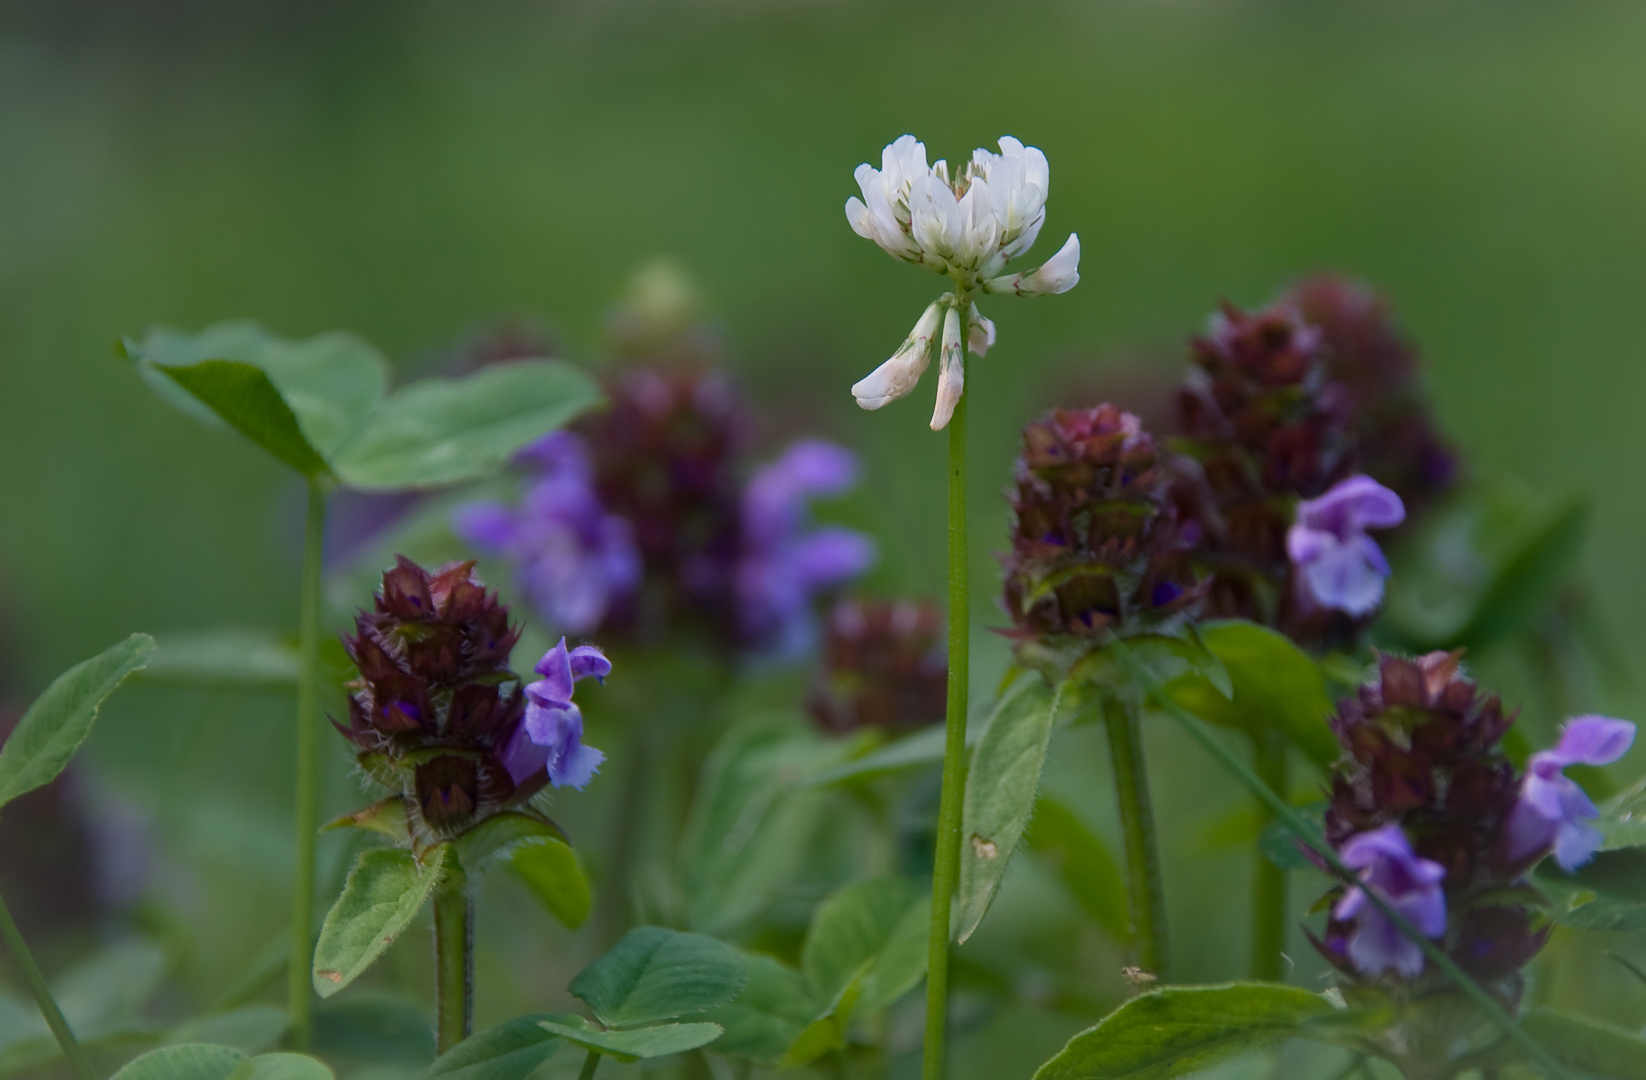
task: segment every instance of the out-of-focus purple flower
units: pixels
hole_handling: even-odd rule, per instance
[[[740,625],[746,639],[760,651],[789,656],[805,648],[814,633],[811,600],[818,592],[843,584],[867,569],[876,557],[873,543],[862,534],[842,527],[808,528],[809,500],[842,494],[856,483],[858,468],[856,457],[845,449],[822,440],[810,439],[794,443],[777,461],[757,471],[744,490],[741,508],[741,550],[735,573]]]
[[[1377,543],[1365,534],[1368,528],[1389,528],[1404,521],[1404,508],[1398,495],[1368,477],[1359,474],[1340,482],[1318,498],[1298,503],[1296,520],[1287,534],[1287,553],[1297,573],[1298,583],[1315,605],[1359,616],[1370,612],[1380,604],[1390,567]]]
[[[1558,864],[1569,871],[1589,861],[1602,842],[1601,833],[1588,822],[1598,817],[1598,808],[1576,782],[1562,774],[1565,767],[1577,764],[1600,766],[1616,761],[1631,747],[1637,728],[1630,722],[1592,715],[1575,718],[1567,724],[1555,748],[1533,754],[1528,761],[1520,796],[1508,821],[1510,856],[1517,859],[1551,848]]]
[[[1372,889],[1428,937],[1437,938],[1446,930],[1446,904],[1441,882],[1446,872],[1442,864],[1417,856],[1400,826],[1392,823],[1351,837],[1340,847],[1342,861],[1359,872],[1361,883],[1348,889],[1332,911],[1335,919],[1356,924],[1348,938],[1349,959],[1360,972],[1375,976],[1389,969],[1409,978],[1418,975],[1425,964],[1421,947],[1405,937],[1365,894]]]
[[[599,648],[586,645],[568,649],[564,637],[534,668],[544,678],[526,685],[526,718],[505,752],[505,762],[511,774],[517,781],[546,769],[553,786],[570,786],[581,790],[595,774],[605,755],[599,750],[582,744],[583,727],[580,709],[572,700],[576,680],[591,676],[602,682],[613,666]]]
[[[518,510],[497,502],[478,502],[460,508],[452,524],[457,535],[480,550],[510,559],[517,568],[520,585],[534,607],[549,623],[574,633],[587,633],[598,627],[614,603],[630,595],[638,584],[642,568],[628,521],[606,511],[595,490],[593,467],[584,439],[572,433],[559,430],[523,449],[517,460],[540,473],[527,489]]]

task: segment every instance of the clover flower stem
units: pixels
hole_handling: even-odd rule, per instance
[[[589,1050],[577,1080],[593,1080],[599,1064],[601,1056],[597,1051]]]
[[[463,887],[463,877],[460,871],[446,880],[436,893],[433,904],[436,960],[436,1029],[438,1054],[445,1054],[472,1033],[474,976],[474,902]]]
[[[1315,854],[1346,884],[1360,879],[1312,824],[1268,785],[1240,757],[1213,734],[1205,723],[1165,693],[1163,687],[1120,639],[1114,639],[1109,645],[1136,683],[1161,711],[1173,719],[1219,764],[1285,825],[1288,831]],[[1498,1001],[1376,889],[1365,890],[1366,899],[1406,938],[1419,946],[1427,958],[1479,1007],[1481,1012],[1549,1076],[1563,1080],[1575,1080],[1574,1076],[1516,1022]]]
[[[1260,847],[1254,847],[1255,860],[1252,899],[1252,975],[1255,980],[1277,982],[1284,980],[1283,954],[1286,942],[1288,911],[1288,874],[1264,856]],[[1278,731],[1264,731],[1253,736],[1255,770],[1260,779],[1272,789],[1283,794],[1288,790],[1288,749],[1285,739]],[[1273,815],[1261,808],[1259,830],[1273,819]]]
[[[79,1080],[97,1080],[97,1075],[48,987],[2,897],[0,897],[0,937],[21,971],[40,1010],[58,1044]]]
[[[1158,836],[1153,816],[1142,740],[1139,710],[1130,703],[1110,696],[1103,704],[1103,716],[1107,732],[1124,845],[1127,882],[1138,965],[1162,982],[1167,981],[1169,964],[1164,889],[1159,857]]]
[[[319,647],[324,530],[328,489],[319,478],[309,480],[300,598],[299,655],[296,722],[295,853],[288,990],[288,1010],[291,1022],[290,1035],[295,1050],[306,1050],[311,1037],[312,967],[316,847],[318,828],[318,776],[320,767],[318,733]]]
[[[957,885],[960,864],[969,678],[969,593],[967,537],[967,395],[962,392],[949,424],[948,483],[948,672],[944,760],[935,850],[931,924],[928,948],[927,1003],[922,1080],[940,1080],[944,1076],[951,910],[951,900]],[[967,320],[961,319],[960,353],[966,357]]]

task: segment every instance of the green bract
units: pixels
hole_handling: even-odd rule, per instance
[[[420,863],[408,850],[380,849],[363,852],[350,873],[342,893],[324,920],[313,960],[313,987],[323,999],[343,989],[369,967],[410,924],[445,876],[448,851],[443,844],[428,851]]]

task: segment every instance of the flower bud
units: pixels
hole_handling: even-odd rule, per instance
[[[961,347],[960,317],[953,305],[947,308],[944,319],[936,404],[930,426],[932,430],[942,430],[950,421],[964,389],[964,354]]]
[[[893,356],[851,388],[858,405],[865,410],[875,410],[911,392],[930,362],[933,340],[937,332],[944,308],[940,300],[928,306],[909,335]]]
[[[984,291],[991,293],[1008,293],[1024,296],[1056,295],[1069,291],[1079,283],[1080,246],[1078,235],[1071,233],[1062,248],[1041,266],[1033,271],[993,278],[983,284]]]
[[[945,715],[947,664],[943,649],[943,617],[937,605],[925,602],[848,598],[839,602],[826,620],[821,660],[807,699],[807,710],[824,730],[839,734],[869,726],[899,733],[942,721]]]

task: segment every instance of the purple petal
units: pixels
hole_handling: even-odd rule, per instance
[[[566,430],[558,430],[547,434],[518,451],[514,460],[524,465],[552,471],[565,470],[587,473],[590,467],[590,460],[586,442],[579,436]]]
[[[565,639],[563,636],[556,646],[550,649],[535,666],[534,670],[544,677],[542,681],[531,683],[527,688],[528,695],[534,695],[546,701],[570,703],[573,694],[574,680]]]
[[[1555,842],[1554,855],[1557,863],[1565,870],[1572,871],[1587,863],[1599,849],[1604,839],[1599,830],[1585,823],[1569,821],[1560,826]]]
[[[551,783],[555,786],[569,786],[578,790],[582,790],[596,773],[605,756],[600,750],[578,743],[568,745],[564,753],[549,762],[548,769]]]
[[[857,481],[859,467],[856,455],[841,446],[819,439],[805,439],[792,444],[774,466],[784,471],[791,484],[799,491],[809,496],[830,496],[844,493],[854,486]]]
[[[1350,533],[1370,528],[1392,527],[1401,523],[1405,516],[1404,505],[1397,494],[1366,476],[1358,475],[1343,480],[1317,499],[1301,502],[1297,509],[1297,521],[1309,527],[1330,532],[1342,539],[1347,539]]]
[[[861,533],[841,527],[824,527],[816,530],[797,542],[793,557],[793,571],[808,585],[815,588],[833,586],[858,576],[872,565],[876,556],[875,544]]]
[[[1543,814],[1526,800],[1524,795],[1511,812],[1507,826],[1510,858],[1518,860],[1548,848],[1556,841],[1560,827],[1559,820]]]
[[[569,658],[569,666],[574,680],[591,676],[602,680],[612,671],[612,664],[598,647],[590,645],[583,645],[572,649]]]
[[[1309,563],[1318,559],[1335,546],[1337,542],[1333,534],[1298,523],[1293,525],[1288,531],[1286,541],[1288,559],[1295,564]]]
[[[517,517],[511,509],[498,502],[487,501],[467,504],[459,507],[454,513],[452,521],[453,532],[466,543],[489,554],[502,554],[513,544],[518,533]]]
[[[514,783],[519,784],[545,770],[550,756],[549,748],[535,742],[530,736],[524,723],[518,726],[505,747],[502,759],[504,765]]]
[[[1342,544],[1333,547],[1316,559],[1299,565],[1302,583],[1313,600],[1322,607],[1343,611],[1355,616],[1365,615],[1381,604],[1384,588],[1384,576],[1377,567],[1368,562],[1364,551],[1359,544]]]
[[[1576,717],[1566,725],[1557,746],[1547,753],[1562,766],[1577,764],[1597,766],[1609,764],[1619,759],[1628,751],[1635,737],[1636,729],[1634,723],[1593,715]]]
[[[523,726],[534,743],[549,748],[551,756],[559,752],[568,739],[581,737],[581,714],[576,705],[568,702],[558,703],[532,699],[529,695]]]

